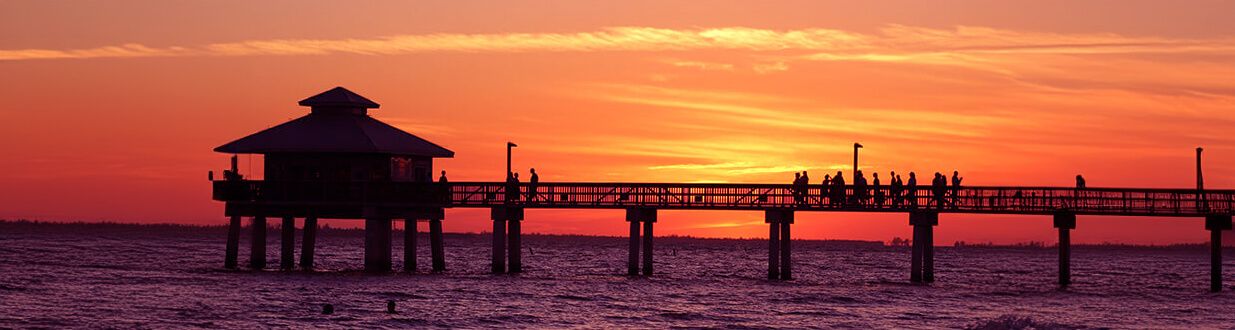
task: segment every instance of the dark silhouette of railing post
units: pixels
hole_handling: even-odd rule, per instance
[[[318,218],[311,216],[304,218],[304,221],[302,243],[302,250],[300,260],[301,270],[310,271],[314,268],[314,258],[316,239],[316,233],[318,228],[317,224]]]
[[[442,221],[441,217],[429,219],[432,266],[432,272],[443,272],[446,270],[445,263]]]
[[[285,270],[293,270],[295,267],[294,261],[295,235],[295,217],[283,217],[281,227],[281,238],[280,242],[281,246],[280,257],[280,269]]]
[[[1224,230],[1232,230],[1232,217],[1229,215],[1210,215],[1206,217],[1205,228],[1210,231],[1211,243],[1211,281],[1210,292],[1218,292],[1222,290],[1222,245],[1221,232]]]
[[[1076,229],[1076,214],[1069,212],[1062,211],[1054,213],[1053,223],[1053,227],[1058,229],[1058,242],[1057,246],[1059,255],[1058,260],[1058,283],[1061,288],[1066,288],[1071,284],[1070,275],[1070,254],[1071,250],[1070,237],[1070,230]]]
[[[239,239],[241,227],[241,216],[232,216],[229,223],[227,240],[225,250],[225,268],[229,269],[233,269],[237,268],[238,259]]]
[[[791,246],[791,225],[794,221],[794,211],[790,209],[769,209],[765,211],[765,222],[769,224],[769,279],[792,280]]]
[[[404,271],[410,273],[415,273],[417,269],[417,237],[418,233],[417,222],[415,218],[410,217],[404,219]]]
[[[252,220],[251,227],[252,235],[251,239],[250,268],[257,270],[263,269],[266,265],[266,218],[263,216],[255,216]]]
[[[911,274],[910,278],[912,283],[930,283],[934,282],[934,270],[933,227],[938,224],[938,213],[931,211],[912,211],[910,214],[910,224],[913,229],[913,238],[912,242],[913,248],[911,259]]]

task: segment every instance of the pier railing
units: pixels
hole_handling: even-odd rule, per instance
[[[894,191],[889,187],[858,189],[851,185],[840,190],[813,185],[800,193],[789,184],[644,183],[540,183],[534,187],[525,183],[515,186],[500,182],[455,182],[445,185],[434,183],[388,182],[215,181],[214,191],[216,200],[240,202],[287,203],[390,203],[444,207],[485,207],[511,205],[529,208],[630,208],[747,210],[786,209],[824,211],[897,212],[927,209],[956,213],[1049,214],[1063,210],[1078,214],[1150,216],[1202,216],[1212,214],[1232,214],[1235,203],[1235,190],[1158,189],[1146,188],[1093,188],[978,186],[949,187],[940,193],[928,186]]]

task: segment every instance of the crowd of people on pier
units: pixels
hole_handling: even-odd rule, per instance
[[[882,208],[885,204],[894,207],[917,207],[921,197],[927,198],[927,205],[939,208],[956,207],[961,184],[963,180],[958,171],[953,172],[950,183],[946,175],[936,172],[930,186],[929,195],[920,196],[915,172],[909,172],[907,182],[892,170],[888,176],[890,181],[886,187],[881,183],[878,173],[872,173],[869,182],[861,169],[854,172],[853,184],[847,186],[843,171],[837,171],[835,175],[826,175],[819,186],[820,190],[817,196],[811,193],[811,184],[807,171],[796,172],[791,191],[795,205],[808,205],[814,203],[834,207],[871,207]]]
[[[867,180],[863,171],[859,170],[854,172],[853,184],[847,185],[842,170],[833,175],[826,175],[818,187],[818,195],[812,194],[811,184],[807,171],[795,172],[795,178],[790,189],[795,204],[803,206],[817,205],[833,207],[865,207],[882,208],[887,205],[893,208],[909,207],[917,208],[921,202],[925,202],[925,206],[941,209],[949,208],[956,209],[960,198],[961,186],[964,178],[959,175],[959,171],[953,171],[951,178],[939,172],[935,172],[929,188],[924,187],[918,188],[916,173],[908,172],[908,181],[894,171],[890,171],[888,177],[890,181],[886,186],[881,183],[878,173],[871,173],[871,181]],[[1019,206],[1043,206],[1047,203],[1045,195],[1039,196],[1032,192],[1027,195],[1018,189],[1009,200]],[[1075,189],[1066,203],[1074,204],[1079,203],[1087,188],[1084,177],[1077,174]],[[987,205],[994,207],[998,202],[997,196],[987,196],[989,201]],[[981,196],[971,196],[976,206],[984,203]],[[924,195],[918,191],[928,191]]]
[[[957,209],[961,198],[961,186],[964,179],[956,170],[950,176],[938,172],[934,173],[929,187],[919,187],[916,172],[909,172],[906,179],[892,170],[886,177],[889,181],[885,186],[878,173],[871,173],[869,181],[862,170],[853,171],[853,182],[848,184],[843,171],[838,171],[833,175],[827,173],[819,184],[812,186],[808,171],[795,172],[790,191],[795,205],[804,206],[815,205],[842,208],[917,208],[921,206],[942,209]],[[529,182],[523,183],[518,172],[512,171],[507,173],[503,199],[509,201],[534,202],[545,198],[540,196],[539,177],[535,168],[531,168]],[[1009,196],[1015,205],[1032,206],[1040,202],[1034,193],[1024,194],[1019,190]],[[997,206],[997,196],[967,196],[970,204]],[[1076,200],[1086,188],[1086,180],[1080,175],[1076,175],[1076,189],[1071,198]],[[438,181],[445,189],[447,183],[446,172],[442,171]]]

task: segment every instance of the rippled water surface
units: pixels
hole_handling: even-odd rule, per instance
[[[487,235],[446,235],[447,273],[365,275],[355,270],[362,266],[363,232],[330,230],[319,232],[318,273],[222,270],[224,231],[220,228],[30,225],[0,223],[0,327],[110,327],[134,328],[203,327],[356,327],[373,328],[478,327],[527,328],[663,328],[672,326],[734,328],[937,328],[1033,326],[1040,328],[1235,328],[1235,293],[1208,294],[1208,253],[1203,249],[1076,247],[1073,254],[1074,287],[1067,291],[1055,290],[1056,250],[1025,248],[937,248],[937,282],[932,286],[908,285],[908,248],[838,242],[794,241],[794,281],[766,281],[766,241],[664,238],[657,241],[655,277],[629,279],[625,274],[626,242],[624,238],[525,236],[524,275],[487,275],[489,255]],[[278,230],[270,230],[268,261],[277,268]],[[421,246],[420,265],[428,266],[428,246]],[[242,237],[241,264],[246,263],[248,237]],[[397,314],[384,313],[388,300],[397,302]],[[322,304],[334,304],[335,314],[321,315]],[[1228,262],[1226,282],[1229,290],[1235,268]],[[396,268],[401,268],[402,248],[395,248]]]

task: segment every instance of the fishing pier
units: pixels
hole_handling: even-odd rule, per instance
[[[906,214],[912,233],[910,282],[929,283],[934,282],[934,231],[941,213],[1006,214],[1050,216],[1058,233],[1058,284],[1066,288],[1071,282],[1071,231],[1077,228],[1077,215],[1141,216],[1203,219],[1203,229],[1209,232],[1211,251],[1211,291],[1222,290],[1222,231],[1231,230],[1235,190],[1175,189],[984,186],[950,187],[942,197],[927,186],[893,192],[887,185],[861,190],[849,184],[840,192],[825,192],[821,185],[811,185],[803,191],[791,184],[621,183],[611,182],[541,182],[535,185],[500,182],[433,182],[432,158],[454,157],[451,151],[369,117],[367,111],[379,105],[340,87],[299,102],[314,109],[310,114],[214,149],[228,154],[252,153],[265,155],[265,180],[244,179],[234,166],[219,180],[212,179],[214,200],[225,202],[225,213],[230,219],[224,262],[226,268],[237,268],[242,218],[250,218],[252,233],[249,268],[265,269],[267,219],[282,219],[280,269],[296,270],[294,244],[296,219],[304,219],[299,268],[312,270],[318,219],[363,219],[365,223],[365,271],[386,273],[392,269],[392,226],[395,221],[405,221],[404,271],[416,272],[416,222],[429,222],[431,269],[437,273],[446,269],[442,231],[446,208],[488,208],[492,219],[492,273],[521,273],[521,223],[526,209],[623,209],[629,232],[628,274],[649,276],[653,275],[654,228],[659,210],[763,211],[768,228],[768,279],[792,280],[792,225],[798,212],[892,212]]]

